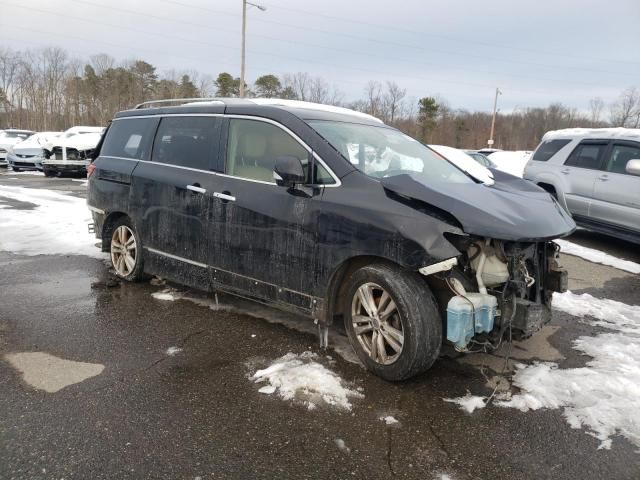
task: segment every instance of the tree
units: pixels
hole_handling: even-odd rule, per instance
[[[418,102],[419,113],[418,116],[418,124],[420,128],[420,139],[426,143],[431,143],[429,140],[431,136],[429,134],[432,132],[436,125],[436,121],[439,111],[439,106],[435,98],[431,97],[423,97]]]
[[[199,97],[199,92],[195,85],[187,74],[183,74],[181,78],[178,88],[178,94],[180,98],[192,98]]]
[[[640,90],[635,87],[629,87],[621,93],[617,100],[610,106],[611,116],[611,122],[614,126],[636,128],[640,126]]]
[[[396,118],[402,115],[403,101],[406,95],[406,89],[402,89],[394,81],[387,81],[386,84],[387,90],[384,99],[385,109],[387,112],[388,121],[391,123],[395,122]]]
[[[240,84],[240,79],[238,78],[233,79],[232,75],[226,72],[221,72],[218,76],[215,82],[215,85],[217,89],[216,96],[223,97],[232,97],[239,96]]]
[[[598,97],[593,97],[595,98],[590,99],[589,103],[590,113],[591,126],[594,127],[600,122],[600,118],[602,111],[604,108],[604,102],[602,98]]]
[[[256,79],[254,83],[255,90],[258,97],[272,98],[280,96],[282,89],[282,85],[279,79],[275,75],[270,74],[264,75]]]
[[[134,88],[132,93],[134,102],[149,100],[154,97],[158,77],[153,66],[145,61],[137,60],[133,64],[129,69],[134,78]]]

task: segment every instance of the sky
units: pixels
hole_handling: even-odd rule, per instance
[[[317,2],[296,0],[256,0],[266,11],[250,6],[247,13],[247,80],[251,82],[260,75],[303,72],[322,77],[343,93],[345,102],[363,97],[365,85],[371,80],[383,82],[390,80],[407,89],[407,97],[440,96],[454,108],[491,111],[496,87],[502,91],[498,107],[503,111],[558,102],[587,111],[590,98],[601,97],[609,104],[627,87],[640,85],[640,0],[485,0],[456,0],[442,1],[414,0],[325,0]],[[56,46],[67,49],[72,56],[85,59],[94,54],[106,53],[120,60],[140,58],[156,66],[160,72],[194,70],[215,76],[223,70],[239,77],[242,0],[0,0],[0,46],[22,49]]]

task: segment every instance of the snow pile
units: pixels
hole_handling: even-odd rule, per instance
[[[472,413],[476,409],[480,409],[485,407],[486,403],[485,404],[486,397],[480,396],[475,396],[469,393],[463,397],[455,398],[444,398],[443,400],[446,402],[458,404],[460,408],[469,413]]]
[[[522,177],[523,175],[524,169],[532,153],[528,151],[498,151],[490,154],[488,157],[497,166],[498,170],[505,172],[518,177]]]
[[[378,418],[382,421],[387,425],[394,425],[399,423],[399,421],[392,416],[385,416]]]
[[[575,244],[565,240],[557,239],[553,241],[558,244],[561,248],[562,253],[580,257],[592,262],[614,267],[614,268],[636,274],[640,273],[640,264],[618,258],[604,252]]]
[[[106,256],[95,245],[97,241],[93,234],[88,233],[87,224],[93,221],[85,200],[53,191],[9,186],[0,186],[0,196],[11,199],[36,205],[32,210],[20,210],[13,208],[4,208],[0,217],[0,251],[8,251],[25,255],[83,255],[99,258]]]
[[[172,346],[168,348],[165,353],[169,356],[174,356],[181,352],[182,352],[183,349],[179,347],[173,346]]]
[[[250,378],[256,383],[267,382],[274,390],[261,388],[261,393],[276,392],[283,400],[293,400],[302,403],[310,409],[314,409],[319,404],[324,404],[348,411],[352,409],[351,398],[361,398],[365,396],[355,389],[349,388],[339,376],[316,361],[319,357],[314,353],[308,351],[301,354],[288,353],[264,369],[256,371]]]
[[[587,428],[590,434],[600,440],[600,448],[610,449],[612,435],[621,434],[640,448],[640,355],[640,306],[630,306],[616,301],[599,299],[587,294],[578,295],[567,292],[554,295],[553,302],[554,307],[574,315],[582,317],[587,315],[596,319],[590,323],[612,331],[594,336],[581,336],[574,343],[574,348],[593,358],[582,368],[561,369],[554,363],[539,363],[529,366],[520,365],[514,377],[514,384],[521,389],[521,393],[513,396],[510,401],[495,402],[499,406],[516,408],[522,411],[535,410],[542,408],[563,408],[565,417],[572,428]]]

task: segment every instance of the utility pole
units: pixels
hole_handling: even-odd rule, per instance
[[[240,74],[239,97],[244,99],[245,93],[245,66],[246,52],[245,54],[246,46],[246,17],[247,5],[253,6],[257,8],[262,11],[266,11],[266,7],[264,6],[253,3],[246,0],[242,0],[243,5],[242,8],[242,30],[241,53],[241,70]]]
[[[497,105],[498,95],[502,94],[502,92],[498,89],[500,88],[496,88],[493,111],[492,121],[491,125],[490,138],[487,143],[490,148],[492,148],[494,144],[494,133],[495,125],[497,110]]]

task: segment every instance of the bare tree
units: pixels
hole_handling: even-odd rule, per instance
[[[376,117],[384,117],[383,104],[382,83],[371,79],[366,85],[364,90],[365,92],[365,112]]]
[[[389,122],[394,123],[397,117],[402,115],[404,107],[403,102],[406,95],[406,89],[400,88],[394,81],[386,81],[386,88],[387,90],[384,99],[385,108]]]
[[[293,74],[287,74],[283,76],[282,83],[285,89],[290,88],[296,98],[303,101],[307,101],[309,96],[309,90],[312,79],[308,73],[304,72],[300,72]]]
[[[629,87],[623,91],[615,102],[610,106],[611,122],[614,126],[637,128],[640,124],[640,91],[635,87]]]
[[[90,63],[94,69],[97,75],[102,75],[108,70],[114,68],[116,62],[114,58],[107,54],[101,53],[90,57]]]
[[[595,97],[590,99],[589,103],[591,126],[594,127],[599,124],[601,115],[604,108],[605,104],[602,98],[598,97]]]

